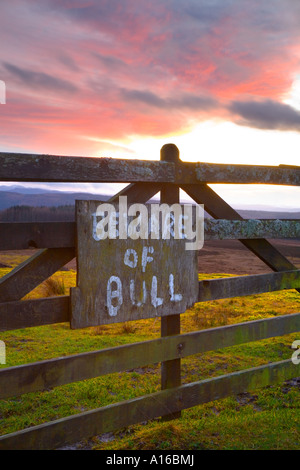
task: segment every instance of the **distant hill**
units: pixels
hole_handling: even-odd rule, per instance
[[[248,219],[300,219],[300,210],[299,212],[291,211],[293,212],[272,211],[268,211],[248,210],[236,209],[237,211],[243,218]]]
[[[37,188],[27,188],[20,186],[13,186],[9,187],[0,185],[0,212],[15,206],[43,207],[47,207],[72,206],[75,204],[75,200],[86,200],[93,199],[101,201],[107,201],[110,196],[83,192],[67,192],[57,190],[53,191]],[[236,209],[241,216],[246,219],[300,219],[300,211],[285,211],[281,209],[277,210],[262,210],[250,209]]]
[[[31,193],[23,193],[11,191],[0,191],[0,211],[14,206],[32,206],[36,207],[39,206],[54,207],[66,205],[74,205],[76,199],[82,200],[91,199],[106,201],[109,197],[97,194],[81,193],[72,193],[59,191],[45,192],[33,194]]]

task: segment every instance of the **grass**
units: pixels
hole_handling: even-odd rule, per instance
[[[183,411],[180,419],[167,422],[155,420],[121,430],[106,437],[97,436],[78,445],[98,450],[145,449],[199,450],[204,449],[300,449],[300,418],[299,381],[290,381],[283,384],[230,397]],[[28,394],[0,401],[0,435],[77,413],[158,391],[160,387],[160,366],[151,364],[145,367],[66,385],[42,392]],[[161,335],[159,318],[70,331],[69,324],[60,324],[3,332],[0,337],[6,344],[7,364],[1,368],[157,338]],[[182,332],[185,332],[299,312],[300,298],[296,291],[291,290],[253,296],[199,303],[182,315]],[[182,360],[182,384],[290,358],[292,353],[291,345],[294,340],[299,339],[299,333],[195,355]],[[48,288],[49,295],[65,295],[76,282],[76,271],[58,271],[51,279],[31,292],[26,298],[45,296]],[[202,275],[202,278],[225,277],[223,273],[214,275]],[[0,276],[9,272],[10,268],[2,268]]]
[[[67,291],[66,290],[65,284],[63,279],[57,279],[50,277],[52,278],[47,279],[43,284],[44,292],[44,296],[47,297],[63,295],[66,295]]]

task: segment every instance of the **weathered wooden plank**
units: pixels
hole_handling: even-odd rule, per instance
[[[177,358],[167,361],[162,361],[161,366],[161,389],[163,390],[174,387],[177,387],[181,385],[181,358]],[[180,315],[171,315],[168,317],[161,316],[161,337],[166,337],[180,334],[181,324]],[[161,204],[170,204],[179,203],[180,197],[179,186],[171,185],[169,184],[162,187],[160,195],[160,200]],[[177,165],[180,164],[179,149],[174,145],[168,144],[161,147],[160,158],[161,162],[172,162]],[[181,416],[180,410],[178,413],[164,414],[164,420],[166,421],[178,418]],[[197,266],[195,275],[197,276],[198,267],[197,257],[195,258]],[[182,266],[178,269],[184,271],[184,266]],[[193,284],[193,279],[190,280]],[[184,253],[187,255],[188,252]]]
[[[125,230],[124,240],[117,236],[117,232],[106,238],[107,234],[102,225],[108,223],[104,214],[108,209],[112,210],[110,220],[117,220],[117,214],[123,210],[117,203],[101,204],[97,201],[85,201],[76,202],[77,232],[77,264],[78,268],[77,287],[71,289],[72,318],[71,319],[71,328],[79,328],[155,317],[183,313],[196,302],[198,294],[198,281],[197,250],[186,251],[185,239],[145,239],[137,238],[127,236],[127,231],[136,219],[127,215],[127,206],[125,203],[126,221],[120,214],[118,218],[124,220]],[[149,220],[152,214],[142,205],[144,220],[148,232]],[[176,251],[176,257],[172,256]],[[102,239],[103,231],[105,235]]]
[[[285,289],[295,289],[299,287],[300,283],[300,270],[291,271],[249,276],[240,276],[229,278],[225,278],[200,281],[199,285],[198,302],[241,296],[260,294]],[[70,321],[69,304],[69,296],[60,296],[62,297],[29,300],[0,303],[0,331],[5,331],[15,329]]]
[[[168,414],[174,414],[181,410],[189,408],[250,390],[255,390],[259,388],[280,383],[299,375],[300,366],[292,363],[290,359],[261,366],[183,385],[126,401],[85,412],[39,425],[0,437],[0,450],[31,450],[53,449],[101,434],[114,431],[123,427],[135,424]]]
[[[0,180],[5,181],[80,182],[162,182],[167,181],[172,182],[175,175],[175,168],[174,164],[162,163],[158,161],[134,160],[127,160],[98,157],[80,157],[51,155],[12,153],[0,153]]]
[[[300,169],[300,166],[298,165],[292,165],[280,164],[279,167],[282,168],[289,168],[296,169]]]
[[[29,248],[46,248],[75,247],[75,235],[76,227],[75,222],[37,222],[25,223],[0,223],[0,246],[1,250],[21,250]],[[300,238],[300,220],[274,220],[270,219],[262,220],[222,220],[206,219],[204,224],[205,236],[205,240],[245,239],[266,238],[276,239],[289,238]],[[141,200],[139,192],[135,192],[134,200]],[[132,196],[128,196],[128,201],[132,200]],[[113,200],[117,202],[118,199],[114,196]],[[149,193],[153,194],[153,188]]]
[[[213,217],[217,219],[240,220],[244,220],[239,214],[207,185],[183,185],[182,188],[185,192],[199,204],[204,204],[205,210]],[[267,240],[259,238],[260,239],[248,240],[240,239],[242,244],[249,249],[274,271],[284,271],[298,269],[294,265],[271,244]]]
[[[0,181],[37,181],[60,182],[159,182],[181,184],[214,183],[260,183],[269,184],[300,185],[300,170],[286,167],[200,163],[193,163],[179,162],[175,164],[171,162],[87,157],[60,156],[54,155],[12,153],[1,152],[0,157]]]
[[[202,163],[196,163],[195,173],[199,183],[225,183],[256,184],[254,183],[292,185],[299,186],[300,182],[300,169],[277,166],[246,165],[238,164],[224,164]]]
[[[246,240],[240,239],[241,243],[253,253],[262,261],[274,271],[284,271],[297,269],[297,267],[287,258],[269,242],[265,239],[258,239]]]
[[[249,276],[240,276],[229,278],[225,278],[200,281],[199,285],[198,302],[242,296],[260,294],[285,289],[295,289],[299,288],[300,282],[300,270],[291,271]],[[0,331],[4,331],[9,330],[62,322],[70,321],[69,310],[69,296],[62,296],[57,298],[50,298],[0,303]]]
[[[69,296],[56,296],[58,297],[53,297],[20,301],[16,301],[0,303],[0,331],[4,331],[31,327],[65,322],[69,322],[70,320]]]
[[[215,279],[199,281],[199,291],[198,300],[199,302],[243,296],[259,294],[286,289],[300,289],[300,270],[296,270],[294,271],[288,271],[257,275],[239,276],[228,278]]]
[[[7,302],[22,299],[25,295],[31,291],[42,282],[75,257],[75,248],[49,248],[51,249],[40,250],[30,258],[26,260],[0,279],[0,302]]]
[[[67,248],[75,247],[75,222],[36,222],[28,223],[24,222],[18,223],[0,223],[0,250],[21,250],[31,248]]]
[[[5,368],[0,370],[0,398],[2,399],[51,388],[69,383],[88,379],[107,374],[125,371],[148,365],[165,361],[171,362],[191,355],[283,335],[300,331],[300,313],[298,313],[220,327],[178,335],[164,336],[158,339],[106,349],[57,358],[19,366]]]
[[[110,198],[108,202],[118,202],[119,196],[127,196],[127,204],[138,203],[145,203],[159,192],[161,188],[161,183],[153,182],[144,182],[142,183],[134,183],[130,184],[123,189],[115,195]]]
[[[238,239],[257,239],[264,238],[275,239],[300,238],[300,220],[261,219],[257,220],[252,219],[248,220],[205,219],[204,224],[205,240],[215,240]]]

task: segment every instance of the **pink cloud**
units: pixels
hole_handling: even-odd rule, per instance
[[[294,76],[299,68],[299,33],[300,9],[294,1],[282,0],[262,5],[258,0],[254,2],[221,0],[217,1],[171,0],[149,2],[143,1],[53,1],[13,0],[2,5],[0,40],[4,46],[0,66],[0,78],[7,83],[7,104],[0,108],[1,129],[0,133],[2,145],[20,145],[26,150],[51,153],[91,154],[97,151],[97,140],[124,140],[131,135],[159,136],[182,130],[191,122],[202,121],[209,118],[223,118],[236,120],[236,112],[232,112],[231,101],[247,102],[252,99],[280,101],[290,87]],[[256,122],[252,120],[251,125],[255,127]]]

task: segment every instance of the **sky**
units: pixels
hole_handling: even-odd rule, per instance
[[[0,104],[0,152],[11,152],[158,160],[161,146],[170,141],[178,146],[182,161],[250,164],[257,165],[300,164],[300,2],[293,0],[120,0],[11,0],[0,4],[0,79],[5,85],[5,104]],[[299,207],[300,188],[293,187],[213,185],[214,189],[232,205],[263,205],[295,209]],[[76,189],[112,193],[121,186],[77,185]],[[75,187],[56,184],[56,188],[71,190]]]

